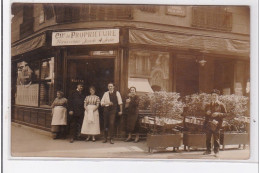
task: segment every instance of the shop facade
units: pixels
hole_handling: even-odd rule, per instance
[[[148,92],[163,91],[179,93],[183,96],[195,93],[204,92],[208,93],[215,88],[219,89],[222,94],[228,94],[249,95],[250,74],[249,41],[233,37],[220,37],[197,34],[196,28],[189,28],[190,33],[178,32],[164,29],[158,24],[148,25],[151,27],[139,27],[140,23],[121,21],[113,21],[109,24],[105,21],[97,24],[89,25],[85,28],[83,24],[75,25],[68,23],[32,34],[12,44],[12,121],[50,131],[51,121],[51,110],[50,106],[58,90],[62,90],[67,98],[76,88],[78,82],[84,83],[85,93],[88,94],[88,87],[94,85],[97,90],[97,95],[101,97],[107,89],[107,83],[112,81],[123,97],[125,97],[130,86],[135,86],[140,94]]]

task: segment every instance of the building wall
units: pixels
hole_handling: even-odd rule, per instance
[[[229,12],[232,12],[233,17],[232,18],[232,28],[231,32],[228,32],[216,30],[203,29],[192,27],[192,6],[184,6],[185,16],[170,15],[166,14],[166,10],[167,6],[157,6],[156,10],[153,12],[142,11],[140,8],[142,6],[133,6],[132,11],[133,15],[133,19],[124,20],[120,20],[119,25],[124,23],[125,21],[132,22],[139,22],[146,23],[161,24],[169,26],[182,27],[189,28],[193,30],[204,30],[206,35],[208,33],[231,34],[241,34],[250,35],[250,12],[249,7],[228,7],[225,9]],[[40,31],[40,30],[49,26],[53,26],[57,24],[55,16],[47,21],[46,19],[44,23],[39,23],[39,19],[43,6],[42,4],[34,4],[34,32]],[[23,18],[22,7],[19,12],[15,14],[12,20],[12,43],[20,39],[19,34],[19,27],[22,22]],[[84,26],[84,23],[93,23],[88,21],[89,22],[81,22],[76,26]],[[137,26],[136,24],[132,26]]]

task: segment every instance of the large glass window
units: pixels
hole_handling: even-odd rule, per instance
[[[53,57],[45,61],[41,62],[41,73],[40,90],[40,106],[50,106],[52,101],[53,101],[54,95],[54,59]]]
[[[48,107],[52,104],[51,103],[54,98],[54,57],[41,61],[34,61],[30,62],[25,61],[19,62],[17,64],[17,80],[16,85],[15,104],[19,105],[32,106],[43,106]]]
[[[168,91],[170,90],[169,71],[169,53],[152,51],[147,51],[132,50],[130,51],[129,66],[128,64],[129,70],[129,76],[128,83],[129,87],[134,85],[137,89],[137,91],[145,92],[158,91]]]

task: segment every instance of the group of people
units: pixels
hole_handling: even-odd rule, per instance
[[[96,90],[94,86],[89,87],[89,91],[90,95],[86,96],[86,98],[83,92],[84,87],[82,83],[79,83],[75,92],[70,96],[68,100],[64,97],[64,93],[61,91],[57,91],[57,97],[52,104],[52,115],[51,130],[53,134],[53,139],[59,138],[66,138],[66,131],[65,129],[68,123],[67,111],[69,116],[69,132],[70,142],[72,143],[82,135],[86,135],[86,141],[93,140],[91,141],[95,142],[95,136],[100,134],[99,110],[98,112],[99,105],[103,107],[104,127],[104,139],[103,143],[109,142],[114,145],[114,131],[116,115],[122,116],[123,112],[123,102],[119,91],[116,91],[113,83],[112,82],[108,84],[108,91],[104,93],[104,94],[101,100],[96,94],[95,96]],[[139,99],[136,93],[136,88],[131,86],[130,91],[125,100],[124,113],[126,116],[126,120],[128,136],[125,142],[131,141],[133,132],[138,130],[138,109]],[[139,142],[139,135],[137,132],[134,142]]]
[[[123,114],[123,102],[119,91],[115,91],[115,87],[113,83],[108,83],[108,91],[103,94],[102,100],[95,94],[96,90],[94,86],[89,87],[89,95],[85,97],[83,94],[83,84],[79,83],[75,92],[70,96],[68,101],[65,97],[62,91],[57,91],[57,96],[52,105],[52,125],[51,129],[54,139],[59,136],[65,138],[66,135],[65,128],[68,122],[67,119],[67,109],[70,116],[70,127],[69,134],[71,144],[76,139],[78,139],[81,134],[87,135],[86,141],[92,140],[95,143],[95,136],[100,134],[99,110],[98,112],[99,105],[103,107],[104,127],[104,139],[103,143],[109,142],[113,144],[115,122],[116,114],[120,116]],[[204,155],[211,154],[211,141],[212,135],[214,140],[214,152],[216,156],[219,154],[220,138],[220,129],[222,125],[223,119],[226,115],[227,112],[224,104],[218,100],[218,95],[221,93],[217,90],[213,90],[211,94],[212,96],[211,102],[205,106],[205,120],[204,127],[206,134],[206,145],[207,149]],[[124,109],[124,113],[126,116],[126,129],[128,133],[128,136],[125,142],[132,141],[132,132],[137,132],[134,142],[139,142],[138,125],[138,111],[139,97],[137,96],[135,87],[130,87],[129,93],[125,99]]]

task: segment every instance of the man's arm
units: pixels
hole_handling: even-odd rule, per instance
[[[122,115],[123,105],[122,99],[120,94],[117,90],[116,96],[117,96],[118,103],[120,107],[120,112],[117,114]]]
[[[220,104],[221,108],[221,112],[217,112],[213,113],[213,117],[218,118],[223,118],[227,115],[226,112],[227,114],[226,108],[224,104]]]
[[[106,91],[103,95],[102,99],[101,100],[101,106],[105,106],[105,99]]]

